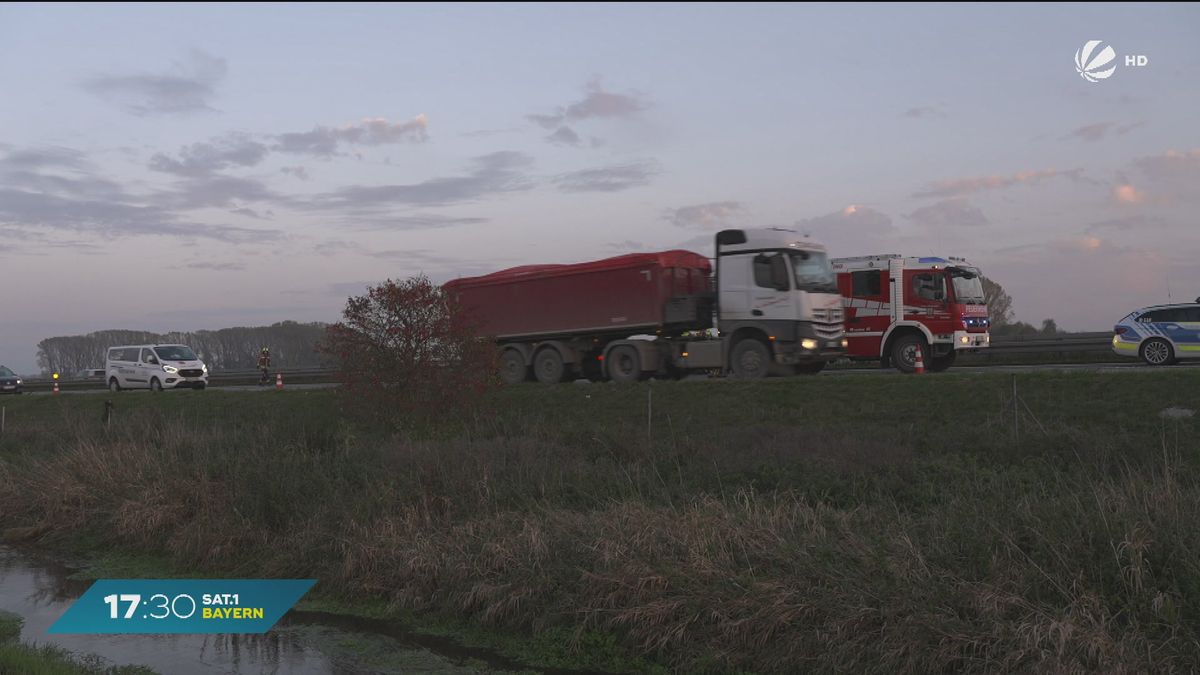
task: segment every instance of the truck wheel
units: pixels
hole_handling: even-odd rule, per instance
[[[755,379],[762,378],[767,376],[771,360],[768,348],[757,339],[748,338],[741,341],[733,347],[730,359],[732,371],[736,377],[744,379]]]
[[[564,381],[566,370],[565,365],[559,352],[554,347],[547,347],[536,354],[534,361],[534,368],[536,379],[540,382],[546,384],[560,383]]]
[[[814,362],[816,363],[802,364],[795,366],[796,374],[801,375],[815,375],[821,372],[828,363],[824,361]]]
[[[952,367],[956,359],[957,351],[952,351],[945,355],[938,357],[936,356],[931,358],[930,364],[927,370],[930,372],[943,372]]]
[[[924,341],[920,336],[913,334],[907,334],[896,339],[891,351],[891,362],[901,373],[908,374],[915,372],[916,356],[919,349],[923,355],[927,351],[924,346]]]
[[[505,351],[500,360],[499,367],[500,380],[507,385],[514,385],[523,383],[528,380],[529,370],[521,353],[514,349],[510,349]]]
[[[636,382],[642,379],[642,371],[640,354],[632,346],[626,345],[614,347],[606,360],[608,375],[614,382]]]

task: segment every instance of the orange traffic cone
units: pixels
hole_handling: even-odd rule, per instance
[[[59,386],[57,380],[54,383],[53,393],[56,394],[60,393]]]
[[[924,374],[925,372],[922,355],[923,350],[918,346],[915,363],[914,373],[919,374]]]
[[[281,372],[277,372],[277,376],[276,387],[277,390],[281,390],[283,388],[282,377]]]

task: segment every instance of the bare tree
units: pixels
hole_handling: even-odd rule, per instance
[[[1010,324],[1016,319],[1012,307],[1012,300],[1008,293],[997,283],[986,277],[981,275],[980,279],[983,287],[985,300],[988,310],[988,317],[992,328],[1000,328]]]

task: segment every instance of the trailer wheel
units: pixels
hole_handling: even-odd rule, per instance
[[[637,382],[643,378],[640,354],[630,345],[620,345],[611,350],[606,360],[606,368],[610,379],[616,382]]]
[[[549,347],[538,352],[534,360],[534,368],[536,379],[540,382],[546,384],[560,383],[564,381],[566,373],[566,369],[561,356],[555,348]]]
[[[731,369],[736,377],[744,379],[754,379],[766,377],[770,366],[770,353],[766,346],[759,340],[752,338],[747,338],[737,343],[732,349],[730,361]]]
[[[514,349],[510,349],[505,351],[500,360],[499,367],[501,381],[507,385],[514,385],[526,382],[529,378],[529,369],[525,362],[523,355],[518,351]]]
[[[891,352],[891,362],[901,373],[908,374],[915,372],[916,360],[918,349],[923,355],[926,351],[924,341],[918,334],[906,334],[897,338],[893,345]]]

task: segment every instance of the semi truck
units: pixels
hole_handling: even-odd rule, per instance
[[[957,354],[985,349],[990,345],[989,321],[980,270],[961,257],[907,257],[897,254],[880,254],[835,259],[831,261],[845,305],[848,348],[847,357],[852,360],[876,360],[884,367],[892,366],[904,373],[915,373],[917,353],[921,353],[922,367],[931,372],[945,371],[954,364]]]
[[[513,268],[478,277],[456,279],[442,285],[500,346],[500,377],[507,385],[525,382],[557,383],[577,380],[630,382],[653,378],[678,379],[694,374],[729,374],[743,378],[816,373],[846,353],[842,301],[825,247],[811,238],[783,228],[721,230],[715,236],[715,265],[704,255],[684,250],[629,254],[581,264],[533,265]]]

